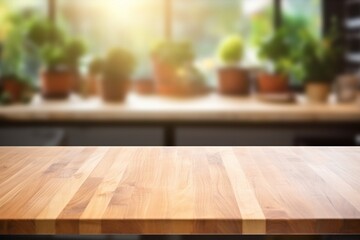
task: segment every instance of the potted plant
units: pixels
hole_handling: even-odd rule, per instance
[[[242,58],[243,54],[243,43],[242,39],[238,36],[232,36],[227,38],[221,43],[219,47],[218,54],[221,60],[225,66],[218,70],[219,89],[222,94],[228,95],[247,94],[249,91],[249,82],[248,77],[246,71],[238,66],[239,62]]]
[[[263,43],[260,48],[259,53],[260,58],[264,60],[269,68],[267,72],[263,72],[259,74],[257,83],[258,91],[263,94],[285,93],[289,91],[288,84],[288,78],[293,66],[293,48],[291,32],[285,28],[281,28],[275,32],[272,36]]]
[[[22,76],[18,75],[15,75],[5,74],[1,76],[2,91],[1,92],[6,94],[8,96],[9,100],[11,103],[16,102],[28,102],[32,96],[33,88],[30,80]]]
[[[130,78],[135,66],[135,60],[132,54],[125,49],[117,48],[109,52],[103,64],[102,68],[101,91],[104,101],[111,102],[120,102],[124,101],[130,85]]]
[[[79,79],[78,69],[80,57],[85,53],[86,49],[84,42],[82,40],[74,38],[74,39],[69,38],[61,28],[55,24],[45,19],[36,19],[30,22],[30,26],[26,36],[30,43],[38,49],[39,55],[45,68],[40,74],[41,76],[41,87],[43,96],[49,98],[66,98],[73,89],[79,90],[81,85]]]
[[[305,83],[306,92],[309,102],[327,102],[331,89],[332,83],[335,79],[339,69],[339,60],[343,51],[336,43],[338,39],[336,29],[333,28],[330,33],[321,40],[317,39],[307,32],[304,32],[301,46],[299,46],[299,61],[303,72],[302,77]]]
[[[67,98],[71,92],[73,85],[73,74],[67,64],[66,59],[64,48],[56,45],[51,44],[42,48],[42,57],[43,63],[45,67],[41,73],[41,90],[44,97],[49,98]]]
[[[66,35],[62,28],[59,27],[45,18],[32,16],[32,17],[26,20],[27,26],[26,32],[24,38],[26,44],[28,63],[27,61],[29,75],[37,80],[41,74],[41,70],[43,66],[42,49],[46,46],[50,44],[57,45],[63,45],[66,39]]]
[[[65,50],[64,46],[66,37],[64,31],[54,24],[46,19],[37,18],[32,20],[29,24],[30,25],[26,37],[31,45],[35,48],[43,66],[40,70],[40,84],[42,95],[47,98],[66,98],[70,93],[72,85],[72,76],[66,64],[65,54]]]
[[[72,72],[73,76],[73,88],[75,92],[80,92],[82,88],[82,81],[81,76],[79,72],[79,65],[80,59],[86,52],[86,45],[83,40],[78,38],[74,38],[67,41],[64,47],[65,56],[68,67],[71,72]]]
[[[160,94],[170,96],[186,96],[200,94],[206,91],[204,80],[202,76],[197,69],[193,66],[194,52],[192,46],[187,42],[163,41],[156,45],[152,52],[152,56],[156,91]]]

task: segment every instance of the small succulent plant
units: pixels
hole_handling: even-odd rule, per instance
[[[339,61],[344,50],[337,44],[338,38],[338,34],[334,24],[332,30],[322,39],[317,39],[308,32],[305,31],[302,36],[302,42],[298,49],[297,55],[300,68],[300,72],[299,74],[305,82],[329,82],[333,81],[335,77],[338,72],[340,66]]]
[[[129,80],[130,75],[131,75],[135,68],[136,63],[135,60],[134,56],[128,51],[124,49],[120,48],[116,48],[116,49],[111,50],[108,54],[102,65],[102,69],[103,77],[108,80],[120,81],[125,80]]]
[[[218,50],[218,55],[222,62],[228,65],[235,64],[236,64],[242,59],[243,55],[243,42],[240,36],[235,35],[227,38],[222,42],[221,43]]]
[[[293,40],[291,31],[287,28],[283,27],[274,32],[261,46],[259,51],[259,55],[261,59],[267,61],[272,67],[273,72],[277,74],[288,75],[290,74],[294,65],[294,56],[293,58],[294,51]]]

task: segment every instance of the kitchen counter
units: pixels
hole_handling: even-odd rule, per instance
[[[87,148],[83,147],[69,148],[7,148],[0,148],[0,234],[305,234],[360,233],[360,148],[308,148],[238,147],[202,148],[186,147],[181,148],[143,147],[117,148],[101,147]]]
[[[156,96],[141,96],[131,93],[125,103],[115,104],[108,104],[104,103],[98,98],[91,98],[84,100],[74,95],[67,100],[59,101],[49,101],[43,100],[40,96],[36,96],[29,105],[16,105],[0,107],[0,121],[35,122],[40,122],[44,121],[49,122],[110,122],[132,122],[136,121],[147,122],[157,122],[162,121],[171,122],[175,121],[182,122],[248,122],[252,123],[293,122],[360,122],[360,106],[356,104],[336,104],[333,100],[326,104],[311,104],[306,102],[302,96],[298,96],[296,104],[279,104],[262,102],[253,97],[225,97],[214,94],[196,98],[185,99],[167,98]]]

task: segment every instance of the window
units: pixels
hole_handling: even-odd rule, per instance
[[[261,40],[272,28],[272,0],[190,0],[171,0],[170,8],[170,18],[168,24],[165,19],[166,2],[170,0],[106,0],[106,2],[99,0],[57,0],[58,20],[64,25],[75,35],[81,36],[87,40],[92,56],[103,54],[110,48],[117,46],[125,46],[135,53],[138,60],[137,76],[150,74],[151,70],[149,56],[150,46],[157,41],[166,37],[166,24],[170,25],[171,34],[174,39],[190,41],[194,45],[199,64],[208,63],[214,68],[216,60],[216,49],[219,43],[226,35],[237,33],[243,34],[247,47],[245,59],[252,64],[257,62],[256,48]],[[214,83],[214,78],[207,74],[210,83]]]
[[[304,26],[308,28],[314,35],[320,37],[322,33],[322,7],[321,0],[283,0],[282,6],[282,10],[283,14],[284,24],[291,24],[291,26],[297,27]]]
[[[59,11],[58,18],[70,31],[74,35],[80,36],[87,40],[91,53],[93,56],[104,54],[110,49],[117,46],[126,47],[133,51],[136,55],[138,64],[137,73],[140,75],[149,73],[150,69],[148,57],[149,57],[149,50],[152,44],[164,36],[163,26],[164,24],[164,15],[163,0],[101,0],[58,0],[58,7]]]
[[[244,62],[248,65],[256,65],[260,63],[257,54],[258,45],[273,31],[274,19],[274,0],[130,0],[56,0],[55,11],[57,16],[56,20],[68,30],[72,35],[84,38],[87,42],[90,52],[87,60],[93,57],[106,54],[109,49],[118,46],[126,47],[135,53],[138,62],[137,75],[141,76],[151,74],[151,66],[149,58],[150,49],[153,44],[167,36],[167,30],[174,39],[191,41],[196,52],[198,66],[203,67],[211,84],[215,84],[215,76],[208,73],[216,67],[216,52],[219,42],[228,35],[238,33],[242,35],[246,44]],[[322,23],[321,10],[321,0],[281,0],[283,23],[288,24],[304,24],[315,34],[320,36]],[[47,15],[49,0],[2,0],[10,11],[21,12],[34,12]]]

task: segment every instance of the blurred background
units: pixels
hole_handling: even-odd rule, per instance
[[[360,1],[354,0],[127,0],[0,0],[0,146],[102,146],[324,146],[355,146],[360,144]]]

